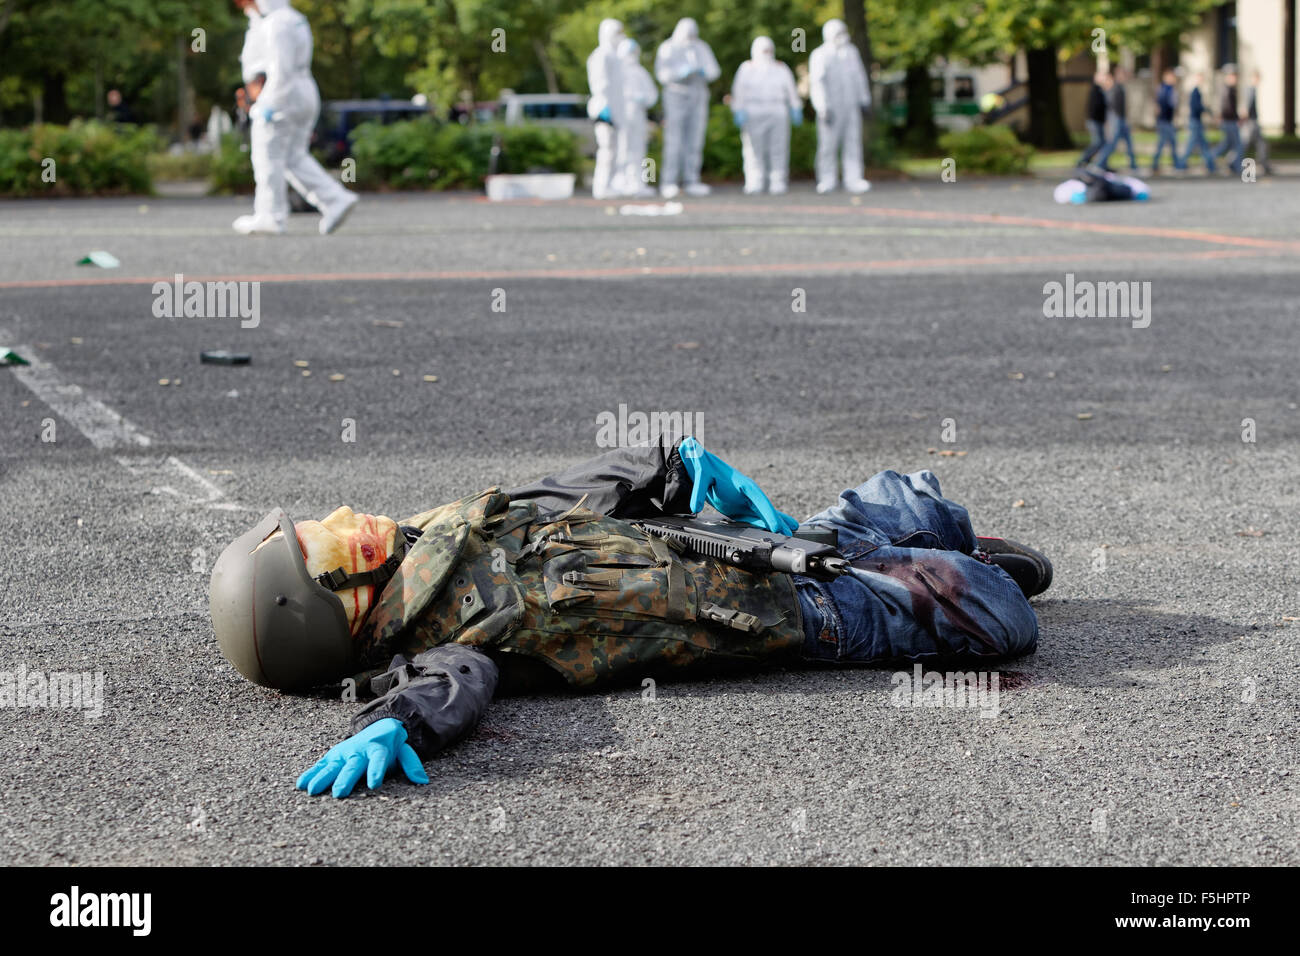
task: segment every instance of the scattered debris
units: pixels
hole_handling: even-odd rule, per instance
[[[1273,533],[1265,530],[1256,529],[1252,526],[1250,526],[1244,531],[1238,531],[1234,533],[1238,536],[1245,537],[1261,537]]]
[[[332,382],[339,382],[345,380],[345,375],[341,373],[334,373],[329,376],[329,380]]]
[[[77,261],[76,265],[93,265],[107,269],[119,267],[121,263],[117,258],[107,251],[97,250],[89,253],[81,259]]]
[[[1167,373],[1171,371],[1173,367],[1172,365],[1161,365],[1161,372]]]
[[[1076,417],[1079,420],[1089,420],[1093,418],[1093,413],[1078,413]]]
[[[1008,379],[1019,381],[1025,379],[1025,374],[1022,372],[1015,371],[1017,372],[1008,372]]]
[[[310,377],[312,374],[311,370],[305,369],[301,371],[301,377]]]
[[[309,361],[305,360],[295,360],[293,363],[295,367],[302,368],[307,368],[309,365]]]
[[[80,345],[84,343],[84,339],[82,337],[74,336],[69,338],[70,344],[76,345]]]
[[[648,203],[636,204],[626,204],[618,207],[617,214],[632,216],[671,216],[681,214],[684,208],[680,202],[672,201],[661,204]]]
[[[26,366],[30,364],[28,360],[25,359],[17,353],[9,348],[0,349],[0,365]]]
[[[1024,499],[1018,499],[1012,503],[1012,508],[1022,508],[1026,506],[1026,503]]]
[[[681,350],[692,350],[700,348],[700,343],[697,341],[686,341],[673,344],[673,348]]]
[[[431,375],[427,374],[423,376],[423,381],[428,382],[436,382],[439,380],[437,375]]]
[[[389,328],[395,328],[399,329],[404,327],[404,322],[399,320],[381,319],[372,319],[372,325]]]
[[[402,372],[398,369],[392,369],[392,375],[396,377],[400,377],[401,373]]]

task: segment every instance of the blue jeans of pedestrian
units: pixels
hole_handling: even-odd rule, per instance
[[[1234,153],[1233,157],[1229,164],[1234,173],[1240,174],[1244,150],[1240,134],[1239,123],[1235,121],[1222,121],[1221,127],[1224,137],[1219,147],[1214,154],[1216,158],[1222,157],[1231,149]]]
[[[829,582],[798,575],[794,576],[804,621],[806,659],[841,663],[966,662],[1031,652],[1038,646],[1038,618],[1012,578],[999,568],[972,555],[977,543],[966,509],[942,497],[938,479],[926,470],[907,475],[884,470],[856,488],[842,492],[837,504],[804,522],[839,532],[839,550],[854,564],[851,572]]]
[[[1117,149],[1122,140],[1125,144],[1128,152],[1130,169],[1137,170],[1134,146],[1129,125],[1125,119],[1114,119],[1112,134],[1106,146],[1098,158],[1097,163],[1105,169],[1111,156]]]
[[[1197,119],[1189,119],[1186,149],[1182,159],[1182,168],[1186,169],[1193,153],[1199,151],[1204,158],[1208,172],[1212,174],[1215,170],[1214,156],[1205,137],[1203,122]]]
[[[1092,120],[1086,120],[1085,124],[1090,138],[1089,144],[1079,158],[1078,165],[1087,165],[1090,161],[1105,145],[1106,140],[1103,123]]]
[[[1163,120],[1157,120],[1157,143],[1151,163],[1153,171],[1158,170],[1165,145],[1169,146],[1171,161],[1175,169],[1180,169],[1184,168],[1177,149],[1177,135],[1175,127],[1171,121]]]

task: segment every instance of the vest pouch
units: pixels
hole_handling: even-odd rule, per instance
[[[588,537],[575,533],[555,540],[543,555],[542,574],[547,600],[553,613],[623,620],[647,619],[674,622],[689,622],[697,620],[698,600],[694,579],[662,540],[648,537],[639,540],[629,535],[605,533]]]

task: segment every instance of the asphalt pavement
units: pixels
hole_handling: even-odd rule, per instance
[[[749,197],[724,189],[671,215],[632,215],[605,201],[491,204],[476,196],[368,196],[339,233],[322,239],[313,216],[295,216],[284,238],[238,238],[228,228],[246,199],[147,199],[0,203],[0,347],[16,348],[33,364],[0,369],[0,671],[103,674],[102,712],[1,705],[0,862],[24,864],[1083,864],[1292,864],[1300,863],[1297,780],[1300,482],[1299,190],[1293,180],[1156,180],[1152,202],[1056,206],[1044,181],[936,181],[880,184],[867,195]],[[686,413],[705,445],[757,479],[781,509],[803,517],[878,470],[932,470],[948,496],[969,507],[977,532],[1018,538],[1046,551],[1057,565],[1054,587],[1035,603],[1042,628],[1038,652],[1001,664],[998,708],[894,707],[893,669],[779,670],[596,694],[499,699],[472,737],[429,763],[430,786],[397,781],[339,802],[293,790],[294,778],[344,735],[355,703],[280,694],[244,682],[220,656],[206,611],[207,574],[224,545],[273,506],[317,518],[341,504],[402,517],[492,485],[509,486],[599,453],[599,420],[625,413]],[[258,282],[255,317],[159,317],[160,284],[187,281]],[[1120,315],[1045,316],[1051,283],[1124,283],[1132,298]],[[200,365],[203,348],[249,353],[249,366]],[[99,248],[122,260],[115,270],[75,264]]]

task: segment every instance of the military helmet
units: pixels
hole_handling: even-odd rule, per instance
[[[244,677],[261,685],[284,690],[306,688],[339,681],[353,671],[355,660],[353,641],[343,604],[334,591],[368,585],[383,586],[400,565],[407,543],[400,529],[395,535],[394,552],[383,564],[371,570],[349,575],[342,567],[313,577],[309,572],[291,519],[282,509],[272,511],[225,549],[214,566],[209,593],[211,618],[222,653]],[[278,529],[283,538],[259,547]]]

